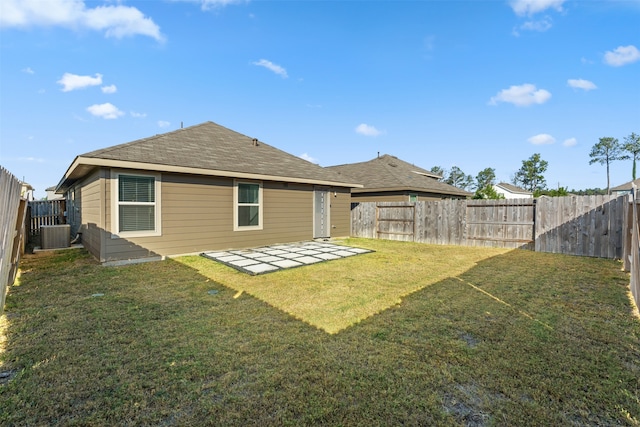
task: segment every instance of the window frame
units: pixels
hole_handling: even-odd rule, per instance
[[[240,180],[234,179],[233,192],[233,231],[242,231],[263,230],[264,223],[263,206],[263,185],[262,181]],[[239,204],[239,187],[241,184],[256,185],[258,186],[258,225],[241,226],[238,224],[239,216],[239,206],[247,206],[247,204]],[[257,204],[248,204],[252,206]]]
[[[137,171],[111,171],[111,219],[112,229],[111,234],[113,238],[140,237],[161,236],[161,178],[161,174],[147,173],[141,173]],[[154,202],[120,202],[119,197],[119,183],[121,175],[136,177],[150,178],[154,178]],[[124,231],[120,232],[120,205],[154,206],[154,230]]]

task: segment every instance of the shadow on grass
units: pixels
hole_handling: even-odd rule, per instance
[[[221,284],[174,260],[115,268],[103,268],[81,252],[25,258],[19,284],[11,288],[3,320],[6,339],[1,346],[0,371],[14,371],[13,378],[0,386],[0,425],[249,425],[634,425],[639,421],[640,322],[630,315],[626,277],[612,261],[513,251],[485,259],[455,277],[448,277],[403,297],[402,301],[335,334],[327,334],[251,296]],[[388,245],[388,253],[404,254],[403,242]],[[404,260],[395,260],[398,269]]]
[[[370,249],[376,252],[310,265],[296,269],[284,270],[261,276],[248,275],[203,257],[179,257],[177,261],[196,270],[201,274],[241,294],[247,293],[292,316],[331,334],[337,333],[369,317],[401,303],[403,299],[415,292],[450,277],[456,277],[488,258],[508,252],[508,249],[472,247],[434,246],[411,243],[402,243],[379,240],[349,239],[346,243]]]

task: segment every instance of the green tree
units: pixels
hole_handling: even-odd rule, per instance
[[[632,132],[629,136],[625,137],[624,141],[623,150],[629,152],[632,156],[633,163],[632,170],[632,179],[635,180],[636,178],[636,161],[640,155],[640,136]]]
[[[537,190],[533,193],[535,198],[542,196],[557,197],[566,196],[570,195],[566,187],[559,187],[558,189],[541,190]]]
[[[484,187],[477,189],[472,199],[505,199],[505,195],[498,193],[493,185],[488,185]]]
[[[578,190],[572,189],[569,193],[576,195],[606,195],[606,189],[594,188],[589,188],[584,190]]]
[[[543,174],[546,172],[548,166],[548,162],[541,159],[540,153],[537,153],[532,155],[529,159],[522,161],[522,166],[515,174],[512,180],[513,184],[521,187],[533,193],[537,190],[544,190],[546,187],[546,181]]]
[[[449,172],[448,177],[443,181],[458,188],[465,190],[473,186],[473,177],[464,173],[459,167],[453,166]]]
[[[442,177],[438,180],[442,181],[446,179],[446,170],[439,166],[433,166],[429,171]]]
[[[479,172],[476,177],[476,191],[473,198],[476,199],[500,199],[505,197],[501,194],[497,193],[494,187],[495,183],[495,169],[491,168],[486,168]]]
[[[495,185],[496,176],[495,175],[495,169],[491,168],[486,168],[479,172],[476,177],[476,188],[479,189],[489,186]]]
[[[607,194],[610,194],[610,163],[614,161],[630,159],[628,155],[623,154],[623,148],[618,141],[618,139],[610,137],[603,137],[593,146],[589,155],[591,158],[589,165],[597,163],[606,165],[607,181]]]

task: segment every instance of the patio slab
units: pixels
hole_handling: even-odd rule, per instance
[[[238,251],[217,251],[205,252],[200,255],[213,260],[222,263],[239,271],[252,275],[264,274],[284,269],[297,267],[344,258],[366,253],[373,252],[372,250],[357,248],[331,243],[310,241],[293,244],[282,245],[282,244]]]

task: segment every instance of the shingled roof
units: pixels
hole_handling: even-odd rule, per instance
[[[363,183],[364,188],[352,189],[353,193],[407,190],[433,193],[437,194],[466,197],[473,194],[456,187],[439,181],[440,176],[390,155],[385,154],[372,160],[364,162],[332,166],[326,168],[339,174],[344,179]]]
[[[529,191],[508,183],[502,182],[499,183],[495,185],[513,194],[528,195],[532,195],[533,193]]]
[[[94,168],[100,166],[127,168],[155,171],[199,174],[240,178],[247,178],[351,187],[360,187],[360,185],[344,179],[334,172],[278,149],[256,139],[239,133],[212,122],[206,122],[201,124],[138,140],[93,151],[77,156],[58,185],[58,192],[63,191]]]
[[[627,182],[618,186],[610,188],[611,192],[615,191],[619,192],[628,191],[630,192],[632,189],[632,184],[635,184],[636,187],[640,187],[640,178],[635,180]]]

